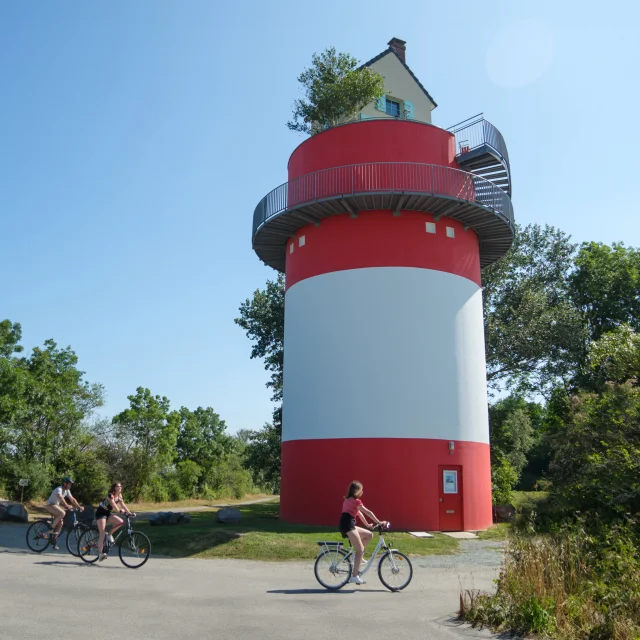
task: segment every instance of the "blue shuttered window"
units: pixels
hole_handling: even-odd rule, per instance
[[[405,100],[404,103],[404,107],[405,115],[407,119],[414,119],[414,106],[412,102]]]

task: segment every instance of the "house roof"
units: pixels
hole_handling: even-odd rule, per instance
[[[391,54],[395,55],[399,61],[408,72],[434,106],[434,108],[438,106],[436,102],[409,67],[401,58],[393,48],[389,47],[378,55],[360,66],[360,68],[368,67],[385,56]]]

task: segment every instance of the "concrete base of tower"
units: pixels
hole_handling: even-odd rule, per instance
[[[389,521],[395,530],[425,530],[429,531],[480,530],[492,525],[492,504],[489,444],[475,442],[404,438],[338,438],[332,439],[287,440],[282,444],[281,518],[286,522],[337,527],[343,499],[351,481],[358,480],[364,484],[363,503],[381,519]]]

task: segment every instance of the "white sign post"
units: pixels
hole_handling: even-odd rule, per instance
[[[23,502],[24,487],[28,486],[30,482],[30,480],[26,478],[22,479],[20,479],[18,483],[21,488],[21,502]]]

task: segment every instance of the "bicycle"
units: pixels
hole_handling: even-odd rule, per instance
[[[374,564],[380,550],[384,552],[377,564],[378,576],[383,585],[391,591],[399,591],[407,587],[411,581],[413,573],[412,564],[407,556],[386,543],[383,533],[383,528],[388,530],[390,526],[387,522],[386,528],[381,525],[375,525],[371,530],[379,532],[379,540],[373,553],[364,568],[360,568],[359,575],[364,576]],[[315,577],[322,586],[330,590],[338,590],[348,583],[352,575],[353,567],[352,559],[356,556],[349,540],[349,552],[344,549],[344,543],[331,541],[317,541],[321,549],[316,557],[314,568]],[[403,575],[408,573],[407,577],[403,579]]]
[[[30,526],[26,533],[26,541],[29,548],[36,553],[40,553],[50,546],[55,546],[55,544],[61,537],[64,531],[64,527],[57,536],[57,541],[52,526],[55,517],[40,518]],[[67,528],[66,545],[67,550],[75,557],[79,557],[78,549],[78,545],[81,535],[87,530],[91,528],[88,525],[78,522],[76,514],[80,510],[76,508],[69,510],[73,513],[71,526]]]
[[[116,533],[114,542],[110,542],[105,531],[103,548],[107,554],[111,547],[118,545],[118,552],[120,560],[126,567],[134,569],[142,567],[146,563],[150,556],[151,545],[148,536],[138,531],[133,531],[131,524],[133,517],[128,514],[117,514],[125,518],[126,524]],[[93,527],[83,533],[78,546],[80,557],[83,561],[89,564],[95,563],[99,558],[101,550],[98,549],[99,533],[97,527]]]

